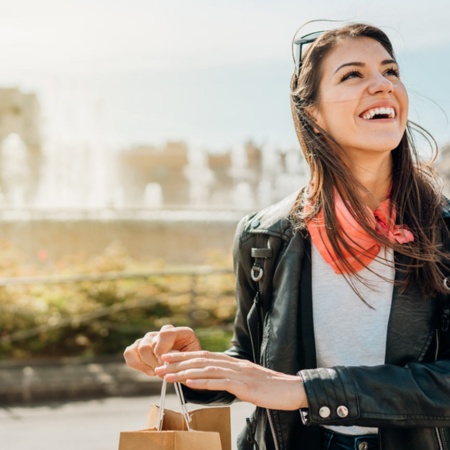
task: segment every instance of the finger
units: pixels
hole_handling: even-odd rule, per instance
[[[202,350],[200,351],[180,352],[172,353],[168,353],[161,355],[161,360],[168,364],[177,363],[182,361],[186,361],[196,359],[202,359],[212,361],[229,361],[242,362],[243,360],[231,357],[225,354],[221,353],[211,352]]]
[[[141,357],[138,348],[139,344],[140,346],[141,338],[133,344],[125,349],[124,356],[127,366],[134,369],[141,371],[153,377],[155,374],[152,366],[150,366],[143,361]]]
[[[191,368],[174,373],[170,373],[165,375],[164,377],[166,381],[171,383],[178,382],[184,382],[188,379],[228,379],[233,380],[240,381],[240,374],[232,369],[225,367],[211,366],[206,367],[196,368]]]
[[[161,365],[161,363],[156,355],[155,356],[154,350],[155,342],[158,336],[158,332],[148,332],[140,341],[138,345],[138,349],[139,358],[141,359],[142,363],[147,365],[153,368]]]
[[[152,367],[152,368],[160,366],[162,362],[160,358],[160,354],[161,348],[166,351],[172,350],[177,337],[176,329],[171,325],[164,325],[159,332],[150,332],[145,335],[138,345],[138,351],[143,363]]]
[[[198,379],[189,379],[185,380],[184,384],[189,387],[193,389],[205,390],[220,391],[227,391],[233,394],[238,398],[240,398],[240,393],[246,389],[246,385],[240,381],[236,380],[231,380],[226,378],[214,379],[204,379],[200,378]]]
[[[165,364],[157,368],[156,372],[159,377],[169,373],[176,373],[195,368],[205,368],[211,366],[221,367],[239,370],[242,364],[247,365],[252,363],[231,357],[222,353],[218,353],[205,351],[173,353],[163,355],[161,358]]]
[[[253,367],[249,362],[239,360],[235,360],[232,358],[227,359],[197,358],[193,358],[191,359],[187,359],[182,361],[169,364],[167,362],[162,366],[155,368],[156,374],[161,377],[168,374],[178,373],[193,369],[209,370],[214,367],[232,370],[238,373],[242,373],[252,371]]]
[[[160,358],[162,354],[169,352],[173,349],[176,342],[178,333],[176,328],[171,325],[164,325],[159,332],[157,337],[153,340],[153,351],[156,356],[161,360]]]
[[[173,350],[186,351],[196,351],[201,349],[198,339],[192,329],[188,327],[183,327],[163,326],[154,342],[155,344],[153,348],[154,353],[159,357]]]

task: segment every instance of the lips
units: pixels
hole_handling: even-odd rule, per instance
[[[396,117],[396,112],[394,108],[392,107],[375,107],[377,108],[372,108],[364,112],[360,117],[365,120],[369,120],[384,119],[389,118],[391,119]]]

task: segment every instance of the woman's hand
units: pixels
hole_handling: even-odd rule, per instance
[[[159,332],[150,332],[130,346],[125,349],[124,356],[126,363],[129,367],[139,370],[151,376],[155,376],[155,368],[162,364],[160,356],[174,350],[186,352],[202,350],[200,344],[193,330],[187,327],[174,327],[171,325],[164,325]]]
[[[307,407],[307,401],[302,380],[299,376],[289,375],[274,371],[244,360],[233,358],[223,354],[204,351],[195,351],[197,352],[164,354],[161,358],[165,365],[156,368],[155,372],[158,376],[163,377],[169,382],[181,382],[192,389],[219,390],[224,390],[234,394],[238,399],[266,408],[284,410],[292,410]]]

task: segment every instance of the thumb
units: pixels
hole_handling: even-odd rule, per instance
[[[202,350],[198,340],[193,330],[188,327],[174,327],[171,325],[164,325],[161,329],[155,341],[155,345],[153,350],[155,355],[159,358],[160,356],[173,350],[186,351],[191,351]]]

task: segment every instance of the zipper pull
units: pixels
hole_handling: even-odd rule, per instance
[[[247,441],[251,444],[255,444],[256,442],[254,437],[255,433],[255,425],[250,418],[247,417],[246,419],[247,431]]]

